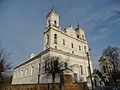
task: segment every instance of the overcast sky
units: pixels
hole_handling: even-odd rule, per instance
[[[89,44],[89,48],[91,48],[91,55],[93,63],[94,68],[99,68],[98,64],[98,60],[101,54],[103,49],[110,45],[113,46],[120,46],[120,15],[119,15],[113,12],[120,11],[120,0],[0,0],[0,37],[1,45],[2,47],[7,49],[8,52],[12,53],[10,57],[13,67],[20,63],[21,63],[29,58],[31,53],[35,53],[37,54],[43,50],[43,33],[45,29],[46,21],[46,16],[51,9],[54,4],[56,12],[60,15],[60,24],[62,28],[62,30],[70,25],[71,25],[75,28],[77,24],[78,20],[79,22],[81,27],[85,29],[87,39]]]

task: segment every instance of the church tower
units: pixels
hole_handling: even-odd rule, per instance
[[[85,35],[84,29],[81,28],[79,24],[79,22],[76,29],[75,28],[76,34],[78,39],[85,40],[86,40]]]
[[[53,33],[57,32],[55,31],[60,31],[60,27],[59,22],[60,17],[55,10],[54,7],[53,7],[46,17],[46,28],[44,34],[44,50],[50,48],[51,46],[52,48],[55,43],[56,45],[57,43],[57,39],[58,35],[56,34],[53,35]],[[54,44],[52,43],[54,42]]]
[[[55,8],[51,9],[51,10],[46,17],[47,21],[46,28],[50,27],[51,26],[56,27],[54,28],[59,28],[59,19],[60,17],[59,16],[54,9]]]

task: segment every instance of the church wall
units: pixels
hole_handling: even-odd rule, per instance
[[[85,43],[81,42],[83,41],[77,40],[77,37],[76,39],[69,36],[63,32],[62,31],[60,32],[56,30],[52,29],[49,31],[51,31],[50,36],[51,40],[50,41],[50,47],[54,48],[57,47],[57,49],[58,49],[69,52],[70,53],[71,53],[84,57],[86,57],[86,53],[84,53],[88,51],[88,47],[87,42],[83,42]],[[57,44],[54,44],[54,35],[57,34]],[[65,41],[65,45],[63,45],[63,38]],[[86,51],[84,50],[84,46],[86,46]],[[73,49],[71,45],[71,44],[73,43]],[[80,45],[80,50],[79,48]]]
[[[12,83],[15,84],[17,83],[18,84],[34,83],[38,81],[36,79],[38,72],[39,65],[40,61],[40,58],[37,59],[32,61],[28,63],[26,63],[26,64],[19,67],[14,70],[13,80]]]
[[[88,76],[88,63],[86,59],[78,58],[76,57],[77,58],[68,55],[66,55],[66,53],[58,53],[53,51],[50,51],[42,55],[39,58],[36,59],[31,61],[31,62],[27,63],[17,68],[14,71],[12,84],[26,84],[29,83],[33,84],[33,83],[38,83],[38,73],[40,73],[40,78],[39,79],[40,80],[40,83],[51,83],[52,81],[51,78],[46,78],[46,75],[45,74],[41,74],[44,73],[43,66],[44,65],[44,59],[43,58],[49,55],[49,56],[58,56],[61,57],[61,60],[63,60],[64,62],[67,61],[69,67],[70,66],[72,70],[73,69],[74,72],[72,72],[72,75],[74,79],[74,73],[76,73],[79,76],[77,77],[79,82],[81,77],[84,78],[84,81],[86,81],[86,77]],[[80,66],[82,66],[83,67],[83,74],[80,73]],[[34,69],[32,75],[31,75],[31,68],[33,65]],[[26,71],[28,69],[27,75],[26,75]],[[39,67],[40,67],[40,72],[39,72]],[[21,76],[21,71],[22,71],[22,76]],[[59,79],[56,79],[57,82]],[[39,66],[39,62],[41,66]]]
[[[86,81],[86,77],[88,76],[88,62],[85,58],[84,60],[81,58],[82,59],[73,57],[69,56],[65,55],[67,54],[62,54],[54,52],[51,51],[50,54],[52,56],[58,56],[62,59],[61,60],[65,62],[66,60],[69,66],[69,68],[70,66],[73,70],[72,74],[77,73],[78,77],[78,81],[80,81],[80,77],[84,78],[84,81]],[[83,68],[83,74],[81,74],[80,70],[80,66],[84,67]],[[91,68],[92,70],[92,67]],[[74,76],[74,75],[73,74],[73,76]]]

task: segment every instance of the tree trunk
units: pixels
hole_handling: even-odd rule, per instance
[[[55,78],[53,78],[52,83],[52,90],[55,90]]]

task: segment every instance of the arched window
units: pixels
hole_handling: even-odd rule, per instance
[[[26,77],[28,74],[28,68],[26,68],[25,75]]]
[[[57,44],[57,34],[54,34],[54,44]]]
[[[83,68],[84,67],[80,66],[80,71],[82,75],[83,73]]]
[[[88,71],[88,76],[90,74],[90,70],[89,66],[87,67]]]
[[[21,77],[23,77],[23,70],[21,70]]]
[[[85,39],[83,34],[82,37],[83,41]]]
[[[77,73],[74,73],[74,79],[76,83],[78,81],[78,77]]]
[[[65,39],[63,39],[63,45],[65,45]]]
[[[50,20],[48,20],[48,25],[51,26]]]
[[[85,54],[87,52],[86,47],[85,45],[84,48]]]
[[[54,25],[57,26],[57,22],[55,21],[54,20]]]
[[[74,48],[73,43],[71,43],[71,47]]]
[[[103,72],[106,73],[106,68],[107,67],[103,66]]]
[[[33,75],[34,71],[34,66],[31,66],[31,70],[30,75]]]
[[[81,52],[81,46],[79,44],[79,49]]]
[[[47,33],[47,44],[49,44],[49,35]]]

